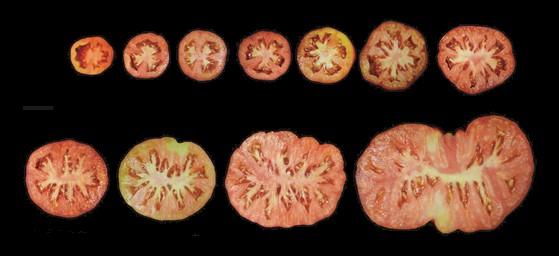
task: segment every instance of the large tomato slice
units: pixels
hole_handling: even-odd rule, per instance
[[[355,49],[348,37],[343,33],[333,28],[327,27],[315,30],[306,34],[299,44],[297,52],[297,59],[300,70],[306,78],[312,81],[325,84],[335,83],[343,79],[349,72],[355,60]]]
[[[311,225],[329,216],[334,212],[346,179],[343,167],[343,160],[340,152],[335,146],[328,144],[319,144],[314,138],[308,137],[299,138],[291,132],[284,131],[280,132],[257,133],[246,139],[240,147],[232,155],[227,174],[225,184],[231,204],[245,218],[266,227],[291,227],[297,225]]]
[[[215,172],[213,164],[208,156],[201,147],[191,142],[178,143],[174,138],[164,137],[165,138],[147,140],[133,147],[121,163],[119,170],[119,187],[121,194],[128,205],[140,214],[158,220],[179,220],[184,219],[201,209],[211,197],[215,184]]]
[[[195,30],[186,35],[179,44],[178,55],[180,67],[184,74],[193,79],[199,81],[206,81],[214,79],[220,75],[224,68],[227,56],[227,48],[223,39],[214,33],[209,31]]]
[[[105,71],[112,63],[114,55],[113,49],[109,43],[102,37],[94,36],[96,37],[89,37],[80,39],[73,44],[70,51],[70,57],[72,65],[77,72],[88,75],[96,75]]]
[[[493,88],[501,84],[513,74],[515,67],[515,60],[511,44],[508,38],[501,32],[492,28],[475,26],[460,26],[453,29],[443,36],[439,44],[438,62],[439,66],[445,75],[459,90],[469,94],[477,94]]]
[[[499,116],[485,116],[477,119],[470,123],[465,132],[460,130],[454,134],[444,134],[440,131],[427,125],[415,124],[403,124],[377,135],[372,141],[357,163],[356,181],[362,205],[368,216],[377,224],[388,228],[399,229],[411,229],[419,227],[432,220],[441,232],[448,233],[457,230],[468,232],[494,229],[520,204],[530,187],[534,168],[533,156],[529,142],[523,132],[514,122]]]
[[[244,39],[239,46],[238,56],[240,63],[244,70],[251,78],[261,80],[275,80],[285,73],[289,68],[291,61],[291,52],[288,40],[280,34],[268,31],[260,31]]]
[[[108,182],[107,168],[101,156],[90,146],[71,140],[67,140],[47,144],[34,151],[29,157],[26,168],[26,182],[28,194],[34,203],[46,212],[52,215],[69,218],[81,215],[95,208],[107,190]]]
[[[124,61],[125,67],[129,74],[137,78],[155,78],[161,75],[167,68],[169,61],[169,53],[167,41],[162,36],[152,33],[145,33],[136,36],[131,39],[124,50]]]
[[[387,90],[402,90],[408,88],[423,72],[427,66],[428,58],[425,40],[419,31],[402,23],[390,21],[383,23],[372,32],[360,55],[360,66],[363,77],[369,82],[379,86]]]

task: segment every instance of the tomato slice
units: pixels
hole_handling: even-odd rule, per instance
[[[288,40],[280,34],[268,31],[259,31],[244,39],[239,46],[238,56],[240,64],[247,75],[254,79],[261,80],[275,80],[284,74],[289,68],[291,61],[291,52]]]
[[[438,64],[445,75],[459,90],[468,94],[477,94],[491,89],[501,84],[511,76],[515,68],[515,59],[513,53],[512,46],[508,38],[501,32],[492,28],[476,26],[459,26],[446,33],[439,43]]]
[[[360,54],[360,64],[361,72],[365,80],[382,88],[388,90],[402,90],[411,86],[424,71],[427,66],[428,60],[426,43],[420,32],[413,28],[404,24],[392,21],[388,21],[383,23],[372,31],[366,44]]]
[[[211,197],[215,184],[215,170],[212,162],[204,150],[199,146],[191,142],[178,143],[174,138],[164,137],[164,138],[147,140],[133,147],[121,163],[119,170],[119,190],[126,203],[141,215],[158,220],[182,220],[192,215],[202,208]]]
[[[129,74],[136,78],[146,79],[159,77],[167,68],[169,61],[169,53],[167,41],[162,36],[152,33],[145,33],[133,37],[128,43],[124,51],[124,61],[125,67]]]
[[[282,132],[257,133],[246,139],[240,147],[232,155],[225,182],[226,189],[231,203],[241,216],[264,227],[281,227],[286,228],[298,225],[311,225],[331,215],[334,211],[341,194],[346,178],[343,168],[343,160],[340,152],[335,146],[328,144],[319,144],[314,138],[308,137],[299,138],[291,132],[281,131]]]
[[[223,39],[213,32],[200,30],[194,30],[186,35],[179,44],[178,55],[180,67],[184,74],[193,79],[199,81],[208,81],[217,78],[222,72],[224,68],[227,56],[227,48]]]
[[[477,119],[470,123],[465,132],[460,130],[454,134],[443,134],[438,130],[429,126],[420,124],[405,124],[395,127],[376,136],[357,162],[356,182],[362,206],[372,221],[384,227],[396,229],[413,229],[424,225],[432,219],[440,232],[447,233],[459,230],[470,232],[495,229],[522,201],[530,187],[534,168],[533,157],[529,141],[516,123],[499,116],[486,116]]]
[[[107,168],[101,156],[90,146],[71,140],[66,140],[47,144],[37,149],[30,155],[26,167],[26,184],[28,193],[32,201],[43,210],[51,215],[68,218],[77,217],[95,208],[107,190],[108,182]]]
[[[325,84],[335,83],[343,79],[349,72],[355,60],[355,49],[349,38],[343,33],[333,28],[327,27],[315,30],[306,34],[299,44],[297,52],[297,59],[300,70],[306,78],[312,81]]]
[[[100,74],[110,67],[113,60],[114,54],[112,46],[103,38],[98,36],[88,37],[80,39],[73,44],[70,51],[70,57],[72,65],[77,72],[88,75],[96,75]]]

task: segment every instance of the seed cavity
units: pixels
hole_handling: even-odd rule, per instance
[[[485,184],[484,182],[481,182],[481,186],[477,181],[474,181],[474,186],[483,205],[488,215],[491,215],[493,207],[492,206],[492,201],[490,197],[488,196]]]
[[[511,193],[515,191],[515,189],[516,181],[514,177],[513,177],[509,179],[504,180],[506,181],[505,182],[507,186],[507,187]]]
[[[429,175],[425,175],[427,182],[431,187],[433,187],[439,182],[440,178],[441,177],[433,177]]]
[[[403,205],[403,204],[407,202],[408,196],[408,180],[405,180],[402,186],[401,191],[401,195],[399,200],[397,204],[400,209]]]

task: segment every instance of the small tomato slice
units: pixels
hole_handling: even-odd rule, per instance
[[[280,34],[268,31],[260,31],[244,39],[239,46],[238,56],[240,64],[247,75],[254,79],[261,80],[275,80],[284,74],[289,68],[291,61],[291,52],[288,40]]]
[[[178,52],[179,64],[184,74],[193,79],[199,81],[206,81],[213,80],[221,74],[224,68],[227,56],[227,48],[223,39],[213,32],[200,30],[194,30],[186,35],[180,42]]]
[[[328,144],[319,144],[314,138],[308,137],[299,138],[291,132],[281,131],[282,132],[257,133],[246,139],[243,143],[233,154],[231,158],[225,182],[226,188],[230,202],[241,216],[264,227],[281,227],[286,228],[298,225],[311,225],[331,215],[334,211],[341,195],[346,178],[343,166],[343,160],[340,152],[335,146]]]
[[[426,69],[428,60],[426,43],[420,32],[413,28],[404,24],[391,21],[383,23],[372,32],[360,55],[360,64],[361,72],[365,80],[387,90],[402,90],[408,88]]]
[[[121,163],[119,170],[119,190],[126,203],[141,215],[158,220],[182,220],[192,215],[202,208],[211,197],[215,184],[215,172],[213,164],[204,150],[199,146],[191,142],[178,143],[174,138],[164,137],[164,138],[147,140],[132,148]]]
[[[136,36],[131,39],[124,50],[124,61],[125,67],[129,74],[136,78],[146,78],[146,79],[159,77],[167,68],[169,61],[169,53],[167,41],[162,36],[152,33],[145,33]]]
[[[72,65],[77,72],[88,75],[99,75],[112,65],[114,54],[112,46],[102,37],[95,36],[93,37],[88,37],[80,39],[73,44],[70,51],[70,57]]]
[[[529,142],[523,132],[514,122],[499,116],[485,116],[477,119],[470,123],[465,132],[460,130],[454,134],[444,134],[432,127],[420,124],[403,124],[377,135],[359,159],[357,166],[356,179],[358,191],[363,208],[372,221],[384,227],[396,229],[412,229],[420,227],[430,221],[434,222],[440,232],[449,233],[459,229],[465,232],[495,229],[521,203],[530,187],[534,168],[533,156]]]
[[[95,208],[107,190],[108,182],[107,166],[101,157],[91,146],[71,140],[66,140],[47,144],[34,151],[29,157],[26,168],[26,182],[28,194],[33,202],[43,210],[51,215],[68,218],[77,217]]]
[[[513,52],[511,43],[507,37],[501,32],[492,28],[476,26],[460,26],[453,29],[443,36],[439,43],[438,63],[445,76],[462,92],[473,95],[489,90],[501,84],[511,76],[515,69],[515,59]]]
[[[327,27],[315,30],[306,34],[299,44],[297,52],[297,59],[299,68],[306,78],[312,81],[325,84],[335,83],[343,79],[349,72],[355,60],[355,49],[348,37],[343,33],[333,28]]]

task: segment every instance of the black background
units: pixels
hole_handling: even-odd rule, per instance
[[[331,239],[350,241],[369,241],[376,244],[423,241],[541,241],[539,230],[547,225],[546,219],[551,190],[550,168],[544,155],[549,133],[544,116],[551,113],[552,97],[536,79],[535,55],[539,46],[531,40],[536,32],[524,16],[531,10],[521,6],[507,6],[484,4],[484,8],[467,8],[457,5],[433,6],[407,6],[396,3],[357,4],[344,1],[318,4],[280,3],[264,4],[260,2],[230,4],[208,3],[167,3],[153,2],[116,6],[114,2],[98,9],[94,4],[38,7],[25,13],[35,21],[22,34],[41,43],[29,45],[42,49],[40,58],[46,61],[22,70],[16,88],[20,121],[14,127],[17,135],[15,194],[17,233],[49,238],[74,236],[109,240],[153,236],[191,240],[217,239],[228,240],[294,240],[307,241]],[[355,162],[374,135],[400,123],[415,122],[430,124],[450,133],[462,128],[475,118],[489,114],[500,114],[517,121],[532,143],[536,164],[532,188],[521,206],[510,214],[502,225],[490,232],[441,234],[430,224],[415,231],[391,231],[373,224],[361,209],[354,182]],[[288,229],[265,229],[240,217],[228,202],[223,182],[230,155],[239,144],[255,131],[290,130],[301,136],[313,136],[322,142],[335,144],[342,152],[348,179],[336,213],[313,226]],[[429,66],[421,78],[408,90],[401,92],[386,92],[362,80],[357,61],[345,80],[333,85],[319,85],[304,79],[294,60],[286,74],[275,82],[253,81],[243,73],[236,58],[237,44],[245,37],[258,30],[268,29],[280,32],[289,40],[293,52],[306,32],[324,26],[331,26],[346,33],[359,53],[371,31],[386,19],[408,23],[423,33],[428,43]],[[217,175],[217,184],[212,198],[202,210],[184,221],[159,222],[137,215],[123,200],[118,192],[117,171],[121,160],[132,146],[146,139],[170,135],[181,141],[192,141],[202,146],[213,160]],[[33,205],[26,193],[24,180],[25,162],[32,151],[44,144],[68,137],[91,145],[103,156],[108,166],[110,183],[107,193],[96,209],[78,218],[69,220],[49,216]],[[458,91],[444,78],[436,62],[438,40],[450,29],[461,24],[478,24],[498,28],[512,40],[517,62],[515,74],[500,87],[477,96],[468,96]],[[197,28],[212,30],[222,37],[228,46],[229,54],[225,70],[217,80],[201,83],[189,79],[181,73],[176,57],[176,48],[181,38],[190,31]],[[129,39],[139,33],[149,31],[161,34],[168,40],[171,52],[171,62],[163,76],[152,80],[136,80],[127,75],[122,62],[122,50]],[[76,39],[101,34],[114,47],[115,57],[112,67],[100,76],[84,76],[74,72],[69,59],[69,48]],[[49,105],[54,107],[53,111],[35,111],[23,110],[26,105]],[[29,67],[34,51],[27,51],[21,58]]]

